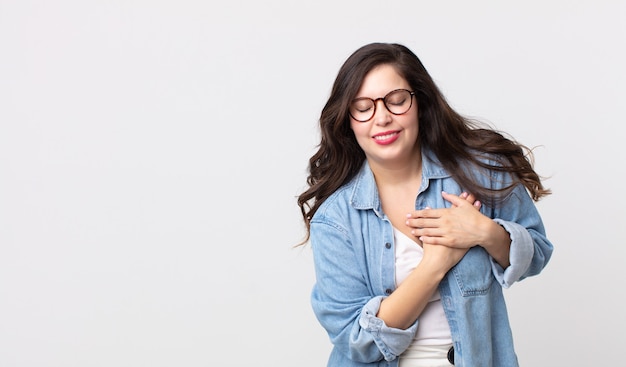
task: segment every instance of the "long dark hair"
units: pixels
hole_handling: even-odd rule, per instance
[[[417,56],[405,46],[399,44],[373,43],[359,48],[348,58],[340,69],[333,85],[330,96],[321,113],[320,119],[321,139],[318,150],[309,160],[308,189],[298,196],[298,202],[307,230],[306,238],[301,244],[308,241],[310,233],[310,220],[323,202],[335,191],[354,177],[361,167],[365,159],[365,154],[358,144],[351,129],[348,110],[350,102],[354,99],[365,77],[369,71],[382,64],[392,65],[407,82],[415,93],[419,117],[419,142],[422,148],[432,152],[459,185],[485,203],[494,203],[519,183],[523,184],[535,202],[551,192],[542,185],[540,177],[534,170],[531,150],[500,132],[482,125],[477,121],[462,116],[451,108]],[[513,178],[512,184],[500,190],[495,190],[479,185],[472,175],[472,170],[465,167],[470,167],[509,172]],[[495,160],[493,164],[487,163],[488,159]]]

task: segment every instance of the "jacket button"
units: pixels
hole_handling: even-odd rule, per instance
[[[392,290],[388,288],[388,289],[385,290],[385,292],[388,296],[389,295],[392,293]]]
[[[387,242],[385,245],[386,248],[389,249],[391,248],[391,243]]]

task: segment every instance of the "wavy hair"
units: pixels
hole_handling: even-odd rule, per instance
[[[405,46],[393,43],[371,43],[360,48],[350,55],[340,69],[334,83],[328,100],[323,108],[319,119],[321,138],[317,152],[309,159],[307,183],[309,187],[297,199],[307,231],[303,244],[310,238],[310,221],[322,203],[335,191],[354,177],[364,162],[365,156],[350,127],[349,104],[355,97],[366,75],[377,66],[385,64],[391,65],[408,83],[415,93],[418,109],[420,131],[418,137],[421,147],[432,152],[459,185],[485,203],[494,203],[509,192],[519,183],[524,185],[535,202],[551,192],[543,186],[539,175],[534,171],[532,151],[500,132],[482,125],[477,121],[462,116],[452,109],[417,56]],[[463,167],[469,167],[508,172],[514,180],[511,184],[499,190],[481,186],[473,177],[472,170]]]

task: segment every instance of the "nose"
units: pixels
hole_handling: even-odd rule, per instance
[[[373,117],[375,124],[379,125],[384,126],[390,123],[391,121],[391,113],[389,112],[382,99],[380,99],[375,102],[376,104],[375,113]]]

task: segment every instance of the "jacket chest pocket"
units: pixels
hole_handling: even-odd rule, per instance
[[[456,283],[464,297],[477,296],[486,294],[495,278],[492,273],[492,267],[490,257],[482,247],[476,246],[469,250],[463,258],[452,270]]]

